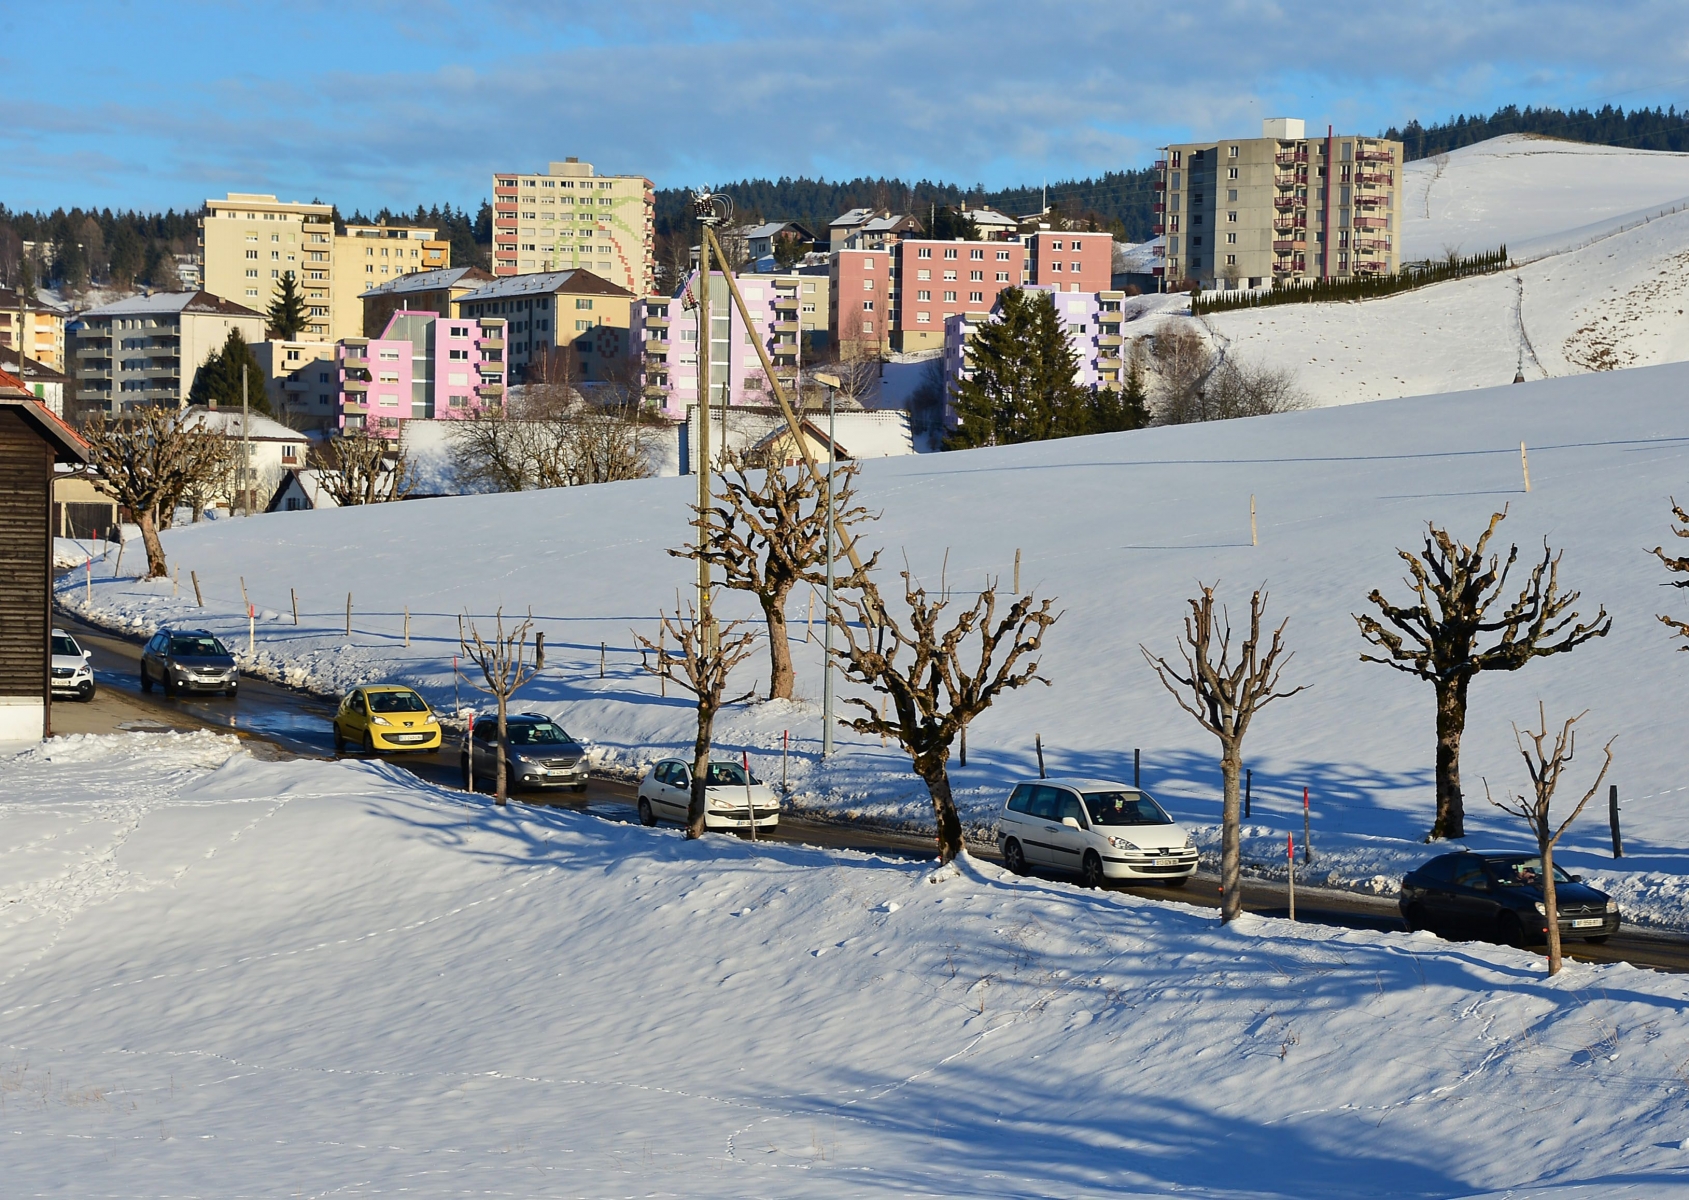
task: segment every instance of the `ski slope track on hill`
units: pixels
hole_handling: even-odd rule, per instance
[[[1158,686],[1137,646],[1173,653],[1187,596],[1207,580],[1238,615],[1256,584],[1269,588],[1269,617],[1288,620],[1289,681],[1311,689],[1262,712],[1244,746],[1255,788],[1245,853],[1261,872],[1281,870],[1286,832],[1300,832],[1302,788],[1312,796],[1316,881],[1391,894],[1404,871],[1424,859],[1433,809],[1433,692],[1427,683],[1366,663],[1354,618],[1372,587],[1405,600],[1396,547],[1418,547],[1429,519],[1470,540],[1505,506],[1499,546],[1520,545],[1523,570],[1546,540],[1563,555],[1562,587],[1581,590],[1580,612],[1612,614],[1612,635],[1514,673],[1483,674],[1474,684],[1463,761],[1472,845],[1523,845],[1523,831],[1484,804],[1483,780],[1499,790],[1526,784],[1510,726],[1535,721],[1539,698],[1554,720],[1588,709],[1568,786],[1586,787],[1592,748],[1614,735],[1628,857],[1611,862],[1600,802],[1568,833],[1562,859],[1620,897],[1629,919],[1689,928],[1683,716],[1689,665],[1654,615],[1687,607],[1647,548],[1670,540],[1668,496],[1689,497],[1689,365],[1672,365],[1238,421],[864,463],[860,495],[884,516],[863,531],[863,549],[883,548],[888,575],[904,562],[931,588],[947,585],[963,603],[989,578],[1011,588],[1015,549],[1022,550],[1022,585],[1059,602],[1041,669],[1051,683],[1008,695],[970,726],[968,765],[953,772],[958,801],[973,837],[988,837],[1009,783],[1035,774],[1034,737],[1041,734],[1051,772],[1131,780],[1134,747],[1143,749],[1144,782],[1213,849],[1219,795],[1216,745]],[[372,679],[411,682],[443,708],[482,697],[453,677],[459,614],[532,613],[546,635],[547,668],[516,700],[516,708],[550,713],[591,745],[601,769],[631,772],[692,742],[693,708],[642,671],[632,632],[655,636],[656,614],[689,592],[689,565],[665,552],[688,541],[692,478],[254,517],[170,530],[163,541],[184,585],[95,576],[91,605],[78,572],[62,581],[58,602],[97,621],[143,633],[169,621],[211,627],[245,655],[248,632],[240,580],[258,609],[254,672],[331,693]],[[778,779],[783,731],[790,731],[794,808],[930,831],[927,793],[898,749],[842,731],[837,758],[820,763],[821,637],[805,642],[806,592],[790,603],[799,700],[732,706],[716,722],[719,749]],[[742,669],[736,688],[767,687],[761,657]],[[728,592],[717,611],[754,620],[751,601]],[[1528,443],[1532,491],[1523,491],[1519,444]],[[207,603],[199,610],[184,581],[196,571]],[[1250,546],[1250,496],[1258,509],[1260,546]],[[354,599],[353,636],[343,633],[347,592]],[[290,588],[299,592],[300,625],[292,625]],[[413,644],[401,639],[408,606]]]
[[[7,1196],[198,1196],[1105,1197],[1679,1197],[1689,1194],[1683,1064],[1689,1057],[1689,978],[1573,962],[1549,980],[1535,954],[1414,935],[1309,928],[1249,915],[1222,929],[1208,912],[1012,876],[966,857],[945,871],[853,853],[705,838],[517,804],[503,812],[421,783],[387,764],[255,761],[230,738],[204,733],[63,738],[7,762],[0,786],[0,1170]]]

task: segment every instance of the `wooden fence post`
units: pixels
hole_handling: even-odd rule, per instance
[[[1043,750],[1041,740],[1041,734],[1035,732],[1035,747],[1039,770],[1039,775],[1040,779],[1046,778],[1046,775]]]
[[[1610,788],[1609,797],[1609,813],[1613,859],[1623,858],[1623,846],[1620,828],[1618,791],[1616,784],[1612,784]]]
[[[298,615],[297,596],[296,591],[290,587],[290,597],[292,606],[293,620],[294,625],[297,627],[299,623]]]
[[[1021,556],[1021,549],[1017,547],[1015,552],[1014,567],[1013,590],[1016,595],[1021,594],[1020,578]]]
[[[196,606],[203,608],[203,602],[200,585],[197,579],[197,573],[190,569],[190,576],[194,589],[196,597]]]
[[[345,628],[345,635],[350,638],[352,630],[351,626],[353,603],[353,596],[349,590],[347,598]]]
[[[1526,443],[1522,440],[1520,449],[1521,457],[1521,463],[1523,476],[1524,490],[1528,494],[1531,490],[1531,485],[1528,467],[1528,459],[1526,449]]]

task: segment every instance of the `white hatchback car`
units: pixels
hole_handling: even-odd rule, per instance
[[[1085,887],[1099,887],[1104,880],[1156,880],[1181,887],[1197,869],[1198,851],[1192,839],[1145,791],[1115,782],[1086,779],[1051,779],[1021,783],[1013,789],[998,823],[998,842],[1008,867],[1018,875],[1035,868],[1076,873]]]
[[[721,830],[752,828],[772,828],[778,825],[779,799],[769,787],[747,774],[741,764],[730,761],[711,761],[706,787],[706,828]],[[691,782],[691,763],[678,759],[659,760],[640,783],[638,791],[638,810],[641,822],[649,826],[663,819],[685,824],[690,800]]]
[[[92,701],[96,689],[88,652],[83,650],[72,636],[62,629],[54,627],[51,631],[51,689],[54,695],[67,694],[82,702]]]

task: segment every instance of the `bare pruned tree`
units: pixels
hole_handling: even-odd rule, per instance
[[[1184,639],[1179,647],[1183,670],[1139,645],[1140,652],[1177,703],[1220,741],[1223,786],[1221,870],[1223,922],[1230,922],[1242,913],[1240,834],[1242,745],[1253,716],[1271,701],[1290,697],[1306,689],[1308,684],[1280,691],[1283,669],[1294,655],[1284,651],[1282,636],[1288,620],[1272,631],[1269,643],[1262,649],[1262,621],[1268,594],[1257,588],[1251,595],[1249,636],[1239,645],[1236,662],[1231,661],[1231,629],[1225,608],[1216,606],[1214,587],[1200,584],[1200,595],[1187,601],[1190,610],[1184,621]]]
[[[950,602],[947,593],[932,599],[906,568],[901,574],[909,616],[907,629],[888,611],[870,575],[852,581],[854,595],[842,595],[829,618],[844,637],[844,646],[834,651],[846,678],[887,696],[891,711],[885,716],[868,698],[852,697],[847,700],[868,714],[841,722],[858,732],[894,738],[910,756],[915,772],[927,786],[933,805],[941,863],[948,863],[962,852],[962,829],[947,773],[951,745],[965,727],[1005,692],[1048,680],[1038,673],[1039,660],[1022,661],[1042,650],[1044,633],[1059,619],[1049,598],[1039,603],[1030,593],[1019,596],[999,618],[995,580],[990,580],[971,606],[959,612],[947,630],[940,626]]]
[[[467,633],[460,617],[460,649],[465,658],[480,668],[484,682],[469,681],[475,688],[495,696],[497,710],[495,804],[505,805],[508,792],[507,743],[507,720],[509,700],[523,686],[532,679],[539,669],[537,648],[533,657],[528,654],[527,639],[533,625],[531,613],[522,621],[507,631],[504,625],[501,606],[496,612],[494,629],[490,637],[484,637],[472,619],[467,622]]]
[[[1493,805],[1526,821],[1538,845],[1548,947],[1548,974],[1558,974],[1562,963],[1561,943],[1553,862],[1553,848],[1598,791],[1612,763],[1612,737],[1603,748],[1605,757],[1597,777],[1569,815],[1556,827],[1551,820],[1551,805],[1564,768],[1574,760],[1576,724],[1588,711],[1567,719],[1550,749],[1545,748],[1549,733],[1544,704],[1539,702],[1540,729],[1522,731],[1514,724],[1515,739],[1531,779],[1530,795],[1509,793],[1504,801],[1494,798],[1485,780],[1486,796]],[[1516,927],[1507,933],[1523,944],[1522,927]]]
[[[722,586],[754,594],[765,614],[771,663],[769,699],[791,699],[794,676],[787,630],[786,606],[793,588],[802,581],[821,587],[825,583],[826,535],[829,508],[825,493],[807,469],[785,470],[774,464],[765,469],[747,468],[741,460],[723,469],[719,502],[709,510],[710,535],[702,552],[696,545],[667,551],[675,557],[705,561],[722,572]],[[855,502],[856,463],[838,465],[834,503],[839,523],[847,528],[879,516]],[[877,561],[877,553],[864,567],[871,570]]]
[[[145,405],[113,420],[96,413],[84,427],[83,435],[89,444],[89,464],[97,487],[130,511],[141,531],[151,577],[167,575],[166,559],[158,535],[161,513],[173,511],[175,504],[190,489],[226,469],[229,450],[222,434],[181,420],[177,410]]]
[[[723,706],[747,699],[750,693],[731,699],[724,698],[730,673],[754,652],[756,631],[744,628],[744,622],[700,622],[696,609],[689,601],[685,616],[658,613],[664,635],[657,645],[636,632],[644,670],[663,677],[692,693],[697,700],[697,722],[686,837],[695,839],[704,833],[708,770],[714,719]]]
[[[233,490],[235,474],[240,454],[239,441],[226,435],[218,438],[219,450],[215,453],[207,451],[204,469],[197,477],[187,482],[178,499],[190,508],[192,523],[201,522],[205,511],[219,499],[228,497]],[[164,527],[169,528],[161,506],[160,520]]]
[[[1150,398],[1154,424],[1167,425],[1223,420],[1301,410],[1311,406],[1311,400],[1297,387],[1293,371],[1249,364],[1232,355],[1222,358],[1194,328],[1169,325],[1152,337],[1147,360],[1157,379]]]
[[[318,471],[322,486],[341,507],[389,502],[407,498],[416,486],[415,474],[397,442],[360,431],[342,435],[309,447],[307,464]]]
[[[1666,554],[1661,546],[1657,546],[1650,552],[1661,560],[1668,571],[1677,574],[1689,575],[1689,556],[1674,557]],[[1672,512],[1676,523],[1672,530],[1673,535],[1679,538],[1689,539],[1689,512],[1677,505],[1674,496],[1671,500]],[[1689,639],[1689,623],[1661,614],[1657,619],[1673,630],[1676,636]],[[1678,588],[1689,588],[1689,578],[1672,580],[1670,586]],[[1677,648],[1683,651],[1689,651],[1689,642]]]
[[[486,411],[455,423],[451,431],[452,466],[459,482],[488,491],[521,491],[644,478],[654,473],[650,455],[654,429],[645,421],[637,397],[611,384],[587,399],[569,381],[527,383],[523,399],[507,411]]]
[[[1580,592],[1559,593],[1558,571],[1562,556],[1544,544],[1544,553],[1514,601],[1498,615],[1491,613],[1507,586],[1507,577],[1518,557],[1518,546],[1512,546],[1504,566],[1496,556],[1485,557],[1490,540],[1508,511],[1496,512],[1475,544],[1468,546],[1429,522],[1423,552],[1396,551],[1410,572],[1405,580],[1416,600],[1401,606],[1390,604],[1376,588],[1367,597],[1384,618],[1354,614],[1363,638],[1383,652],[1378,655],[1363,653],[1360,661],[1382,664],[1431,682],[1436,691],[1436,818],[1430,834],[1431,839],[1465,837],[1459,758],[1471,682],[1482,671],[1516,671],[1537,658],[1569,651],[1610,631],[1611,621],[1602,606],[1592,621],[1582,622],[1573,607]]]

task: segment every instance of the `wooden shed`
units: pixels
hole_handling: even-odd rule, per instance
[[[51,732],[50,644],[53,558],[52,488],[56,464],[84,464],[87,456],[86,442],[11,375],[0,371],[0,741],[39,740]]]

